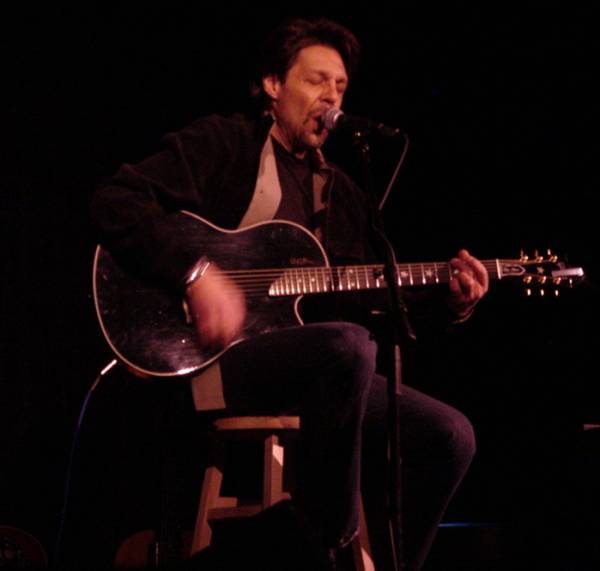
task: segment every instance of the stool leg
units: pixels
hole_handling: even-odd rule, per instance
[[[212,530],[209,523],[209,510],[217,504],[220,492],[223,475],[221,470],[215,466],[211,466],[206,469],[204,478],[194,532],[192,540],[191,555],[209,546],[212,538]]]
[[[283,493],[283,479],[284,449],[279,443],[279,439],[277,435],[270,435],[265,439],[264,450],[263,500],[263,510],[277,503],[289,495]]]

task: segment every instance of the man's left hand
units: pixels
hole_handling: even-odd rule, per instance
[[[456,316],[456,320],[465,320],[471,313],[475,305],[485,294],[488,290],[489,286],[489,278],[487,270],[479,260],[469,254],[467,250],[462,249],[458,253],[450,262],[452,270],[452,275],[449,283],[450,291],[447,300],[448,306],[451,312]]]

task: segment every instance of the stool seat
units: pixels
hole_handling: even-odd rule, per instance
[[[300,429],[300,418],[296,416],[235,416],[221,418],[213,422],[215,447],[212,460],[205,471],[192,541],[191,556],[211,545],[212,535],[211,521],[229,518],[248,517],[291,497],[289,492],[283,490],[284,458],[284,448],[279,443],[279,435],[285,431],[296,431]],[[264,451],[263,458],[263,476],[262,497],[250,502],[241,498],[221,495],[224,467],[224,437],[231,438],[242,436],[262,439]],[[366,524],[361,501],[360,524],[360,533],[352,543],[356,571],[374,571],[366,529]]]

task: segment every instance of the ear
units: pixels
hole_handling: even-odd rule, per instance
[[[276,75],[271,75],[263,77],[262,82],[264,91],[272,100],[276,101],[279,97],[280,92],[281,88],[281,82]]]

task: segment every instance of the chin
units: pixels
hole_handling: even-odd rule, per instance
[[[306,144],[307,148],[311,148],[316,149],[321,147],[324,143],[328,135],[322,135],[312,134],[304,140],[305,145]]]

